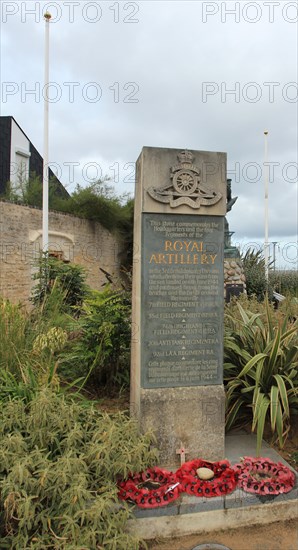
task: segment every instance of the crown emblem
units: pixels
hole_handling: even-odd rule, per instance
[[[183,163],[190,164],[192,163],[194,159],[194,155],[189,151],[187,150],[185,150],[183,151],[176,156],[181,164]]]

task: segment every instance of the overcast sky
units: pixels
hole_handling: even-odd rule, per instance
[[[1,114],[13,116],[42,155],[43,149],[44,40],[43,12],[46,7],[52,14],[50,29],[50,159],[56,166],[61,180],[70,192],[77,182],[86,186],[94,177],[106,175],[115,180],[116,191],[134,193],[134,165],[143,145],[227,152],[228,176],[232,178],[233,196],[238,195],[238,200],[229,216],[230,230],[235,232],[234,241],[243,247],[264,241],[264,130],[268,130],[268,159],[270,164],[269,203],[269,240],[278,242],[278,264],[294,268],[297,264],[297,27],[298,12],[297,2],[277,1],[254,2],[144,1],[135,2],[91,1],[1,1]]]

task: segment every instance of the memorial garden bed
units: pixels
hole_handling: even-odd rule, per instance
[[[28,314],[18,307],[1,301],[1,355],[0,399],[3,411],[10,407],[10,427],[6,431],[7,450],[2,445],[1,510],[1,544],[3,548],[22,547],[30,541],[36,548],[59,544],[62,549],[65,540],[76,535],[82,545],[93,545],[88,538],[94,530],[93,520],[98,517],[91,504],[95,497],[102,508],[100,519],[105,525],[111,520],[111,538],[119,537],[118,547],[127,549],[127,539],[124,530],[129,515],[126,510],[119,510],[117,526],[113,525],[115,508],[121,506],[118,500],[115,480],[128,474],[130,470],[139,471],[159,461],[151,454],[142,454],[139,439],[131,436],[131,431],[127,431],[129,400],[127,388],[129,366],[127,362],[129,342],[127,329],[130,323],[128,294],[105,289],[103,293],[98,293],[79,310],[62,310],[63,292],[58,292],[58,283],[52,283],[49,302],[43,301],[40,308]],[[44,445],[46,433],[54,461],[62,450],[68,448],[69,454],[62,457],[70,480],[76,483],[74,487],[70,482],[67,491],[61,491],[61,480],[52,478],[56,469],[50,468],[47,475],[48,457],[42,456],[42,449],[29,449],[26,415],[31,406],[42,393],[45,399],[48,391],[53,396],[54,406],[49,403],[39,407],[40,427],[36,426],[40,443]],[[97,435],[79,423],[89,414],[90,402],[93,406],[94,417],[107,418],[107,428],[103,428],[104,439],[94,452],[91,486],[87,488],[79,482],[86,473],[77,460],[76,443],[90,437],[90,448]],[[291,427],[281,451],[274,432],[272,436],[270,424],[265,422],[264,437],[297,470],[297,434],[294,423],[294,413],[295,406],[294,401],[291,405]],[[69,498],[73,513],[77,513],[82,502],[86,506],[89,516],[83,530],[62,517],[66,509],[65,498]],[[64,395],[69,389],[80,421],[71,425],[71,415],[67,413],[63,419],[61,412],[65,403]],[[46,413],[50,410],[54,413],[56,427],[63,423],[64,434],[56,438],[54,428],[47,425]],[[110,417],[119,411],[124,411],[120,416],[124,429],[121,438]],[[55,517],[48,522],[47,509],[48,501],[53,495],[60,512],[54,507]],[[83,371],[72,370],[71,354],[75,347],[77,353],[77,363]],[[91,373],[101,372],[103,383],[94,388]],[[97,469],[100,463],[105,467],[101,485],[94,486],[98,481]],[[109,453],[105,444],[114,450],[113,465],[109,471]],[[128,456],[124,455],[123,437],[129,443]],[[32,524],[37,521],[46,532],[35,530]],[[249,434],[251,427],[248,415],[244,424]],[[23,527],[26,520],[31,526],[25,535]],[[278,325],[282,314],[278,312],[274,320]],[[93,338],[99,334],[97,328],[100,321],[101,330],[99,340]],[[27,492],[26,485],[32,483],[32,492]],[[105,548],[109,548],[109,539],[104,539]],[[44,490],[50,491],[51,496],[44,497]],[[106,385],[106,374],[112,374]],[[93,342],[92,354],[87,352]],[[23,515],[24,510],[28,510],[28,518]],[[75,462],[80,471],[74,472]],[[101,488],[108,487],[109,495]],[[21,462],[23,467],[17,471],[17,467]],[[123,362],[117,363],[120,354]],[[82,366],[81,357],[87,360]],[[69,370],[62,370],[67,363]],[[40,494],[40,501],[34,497]],[[123,332],[117,331],[121,325]]]

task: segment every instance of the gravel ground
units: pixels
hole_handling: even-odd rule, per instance
[[[214,532],[201,535],[194,535],[177,539],[150,542],[148,546],[150,550],[192,550],[197,546],[204,543],[211,542],[224,545],[231,550],[298,550],[298,532],[297,523],[294,519],[289,521],[272,523],[264,526],[255,526],[242,528],[235,530]]]

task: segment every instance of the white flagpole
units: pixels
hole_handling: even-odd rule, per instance
[[[268,228],[269,222],[269,213],[268,206],[269,192],[268,169],[268,131],[264,131],[264,142],[265,147],[264,156],[265,160],[264,171],[264,177],[265,197],[264,195],[265,203],[265,234],[264,249],[265,271],[265,278],[268,283],[269,273],[269,232]]]
[[[44,141],[43,164],[43,203],[42,226],[42,249],[44,253],[48,251],[48,213],[49,191],[49,172],[48,168],[49,160],[49,102],[47,96],[49,80],[49,28],[51,16],[47,11],[44,15],[45,23],[45,54],[44,93]]]

